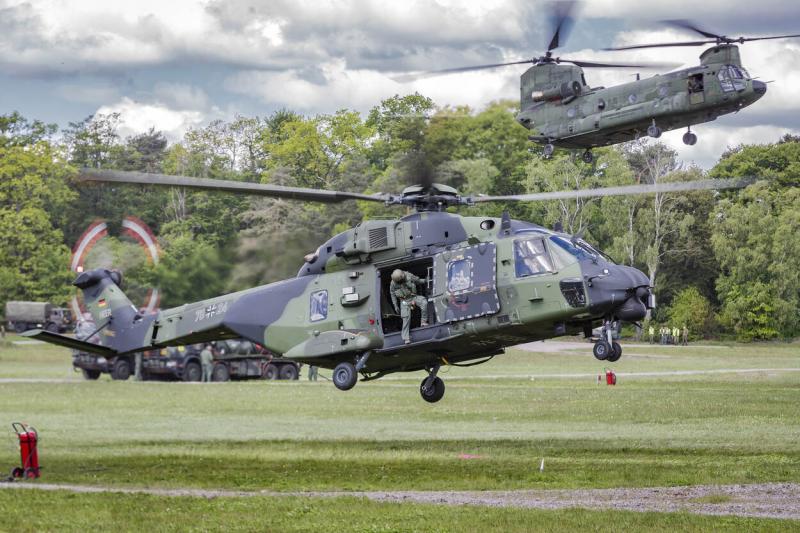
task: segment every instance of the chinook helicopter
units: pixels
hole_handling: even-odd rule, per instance
[[[708,122],[720,116],[738,111],[763,97],[767,89],[766,83],[752,78],[742,64],[736,43],[760,40],[800,37],[796,35],[730,38],[703,30],[686,21],[665,21],[673,25],[700,33],[706,40],[642,45],[604,49],[611,51],[670,46],[695,46],[716,43],[700,55],[701,65],[643,79],[611,87],[591,87],[584,76],[583,67],[619,68],[651,68],[660,64],[602,63],[555,57],[552,51],[561,46],[572,23],[571,13],[576,2],[559,2],[555,4],[553,36],[544,55],[525,60],[431,71],[398,77],[400,81],[522,64],[534,64],[520,77],[520,111],[516,118],[521,125],[536,133],[528,138],[543,146],[543,157],[550,157],[556,147],[584,150],[582,158],[587,164],[593,161],[592,148],[630,141],[645,135],[658,139],[664,131],[687,127],[682,139],[686,145],[696,145],[697,135],[690,130],[692,125]]]
[[[617,321],[639,322],[656,305],[648,277],[637,269],[618,264],[581,238],[511,218],[506,211],[501,217],[463,216],[445,210],[491,202],[538,201],[567,198],[742,187],[747,183],[730,180],[710,180],[504,196],[461,196],[455,188],[433,183],[408,187],[400,194],[365,194],[143,173],[84,169],[81,180],[179,187],[329,203],[357,200],[405,206],[414,211],[399,219],[366,221],[331,238],[305,257],[297,277],[149,314],[140,314],[123,292],[121,273],[104,269],[82,272],[75,281],[98,327],[100,345],[41,330],[30,331],[25,334],[52,343],[110,357],[150,349],[243,337],[289,359],[333,370],[332,381],[339,390],[353,389],[360,374],[365,382],[393,373],[425,370],[428,374],[419,387],[423,399],[431,403],[442,399],[445,384],[437,374],[443,365],[470,366],[485,363],[512,345],[582,332],[589,338],[595,325],[602,325],[603,336],[592,348],[597,359],[617,361],[623,348],[611,338],[612,326]],[[418,310],[412,317],[410,344],[401,340],[401,319],[394,314],[389,292],[391,272],[399,268],[426,280],[419,293],[427,300],[429,323],[421,326]]]

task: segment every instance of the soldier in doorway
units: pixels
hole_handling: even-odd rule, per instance
[[[400,314],[402,321],[402,338],[405,344],[410,344],[410,331],[411,313],[414,307],[419,307],[421,312],[421,326],[428,326],[427,299],[423,296],[417,294],[417,285],[423,284],[427,281],[407,272],[397,269],[392,272],[390,288],[391,297],[393,306],[396,313]]]

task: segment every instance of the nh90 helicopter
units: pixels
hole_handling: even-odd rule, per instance
[[[639,322],[655,304],[649,280],[640,270],[617,264],[582,239],[508,217],[466,217],[444,211],[449,207],[470,206],[485,202],[532,201],[566,198],[740,187],[744,184],[724,179],[497,197],[462,197],[451,187],[435,184],[407,187],[401,195],[374,195],[128,172],[84,170],[83,180],[184,187],[323,202],[358,200],[412,207],[415,212],[397,220],[369,220],[330,239],[307,257],[295,278],[150,314],[140,315],[122,291],[121,273],[102,269],[83,272],[74,280],[97,324],[102,344],[94,344],[40,330],[28,331],[27,336],[109,357],[166,346],[244,337],[294,361],[332,369],[334,386],[344,391],[353,388],[360,373],[368,381],[396,372],[425,370],[429,373],[419,388],[423,399],[434,403],[444,395],[444,384],[437,374],[441,365],[476,365],[504,352],[506,346],[582,332],[589,336],[593,327],[602,323],[604,335],[593,347],[596,358],[617,361],[623,350],[611,337],[611,324],[616,321]],[[421,291],[428,305],[429,325],[422,327],[413,314],[410,345],[401,341],[401,323],[390,305],[390,274],[398,268],[427,280]]]
[[[800,36],[792,35],[730,38],[703,30],[686,21],[666,21],[671,24],[700,33],[706,40],[631,46],[605,50],[624,50],[665,46],[694,46],[716,44],[699,55],[701,65],[643,79],[611,87],[591,87],[586,80],[582,67],[621,68],[653,68],[660,64],[603,63],[553,57],[553,50],[561,46],[572,23],[571,13],[576,2],[560,2],[555,4],[553,36],[544,56],[526,60],[434,71],[398,77],[400,81],[430,76],[496,68],[511,65],[534,63],[520,78],[520,110],[516,120],[534,133],[529,139],[544,146],[543,155],[549,158],[556,147],[584,150],[583,160],[588,163],[593,162],[592,148],[630,141],[645,135],[658,139],[664,131],[688,127],[682,141],[688,145],[695,145],[698,136],[690,130],[692,125],[708,122],[720,116],[738,111],[763,97],[767,89],[766,83],[753,79],[742,65],[738,48],[734,43]]]

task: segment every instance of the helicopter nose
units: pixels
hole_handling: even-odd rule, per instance
[[[757,80],[753,80],[752,83],[754,92],[759,98],[765,94],[767,90],[767,84],[763,82]]]
[[[648,308],[653,308],[655,304],[653,295],[649,287],[649,278],[639,270],[629,266],[609,264],[599,265],[590,263],[583,265],[584,276],[588,291],[590,312],[596,316],[613,317],[622,321],[634,322],[644,319]]]

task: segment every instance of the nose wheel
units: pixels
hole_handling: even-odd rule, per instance
[[[683,136],[682,139],[684,144],[687,145],[692,146],[696,144],[697,140],[697,136],[689,129]]]
[[[549,159],[553,155],[555,148],[553,144],[549,142],[548,143],[544,145],[542,154],[545,159]]]
[[[620,344],[612,339],[611,335],[613,328],[611,322],[607,321],[604,324],[601,330],[601,339],[594,344],[593,353],[596,359],[604,361],[615,362],[619,360],[622,354],[622,348]]]
[[[582,155],[582,159],[585,163],[590,164],[594,161],[594,157],[592,151],[587,149]]]

